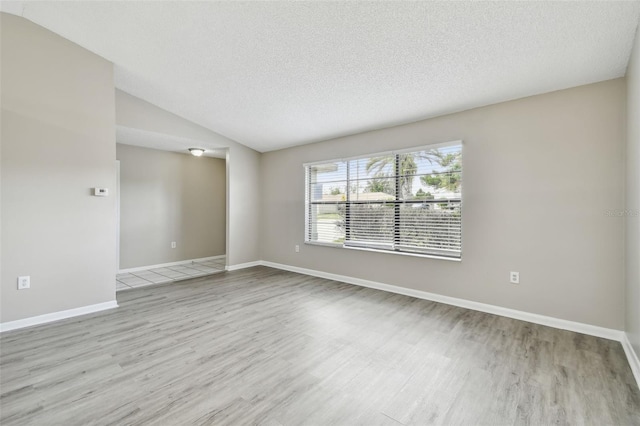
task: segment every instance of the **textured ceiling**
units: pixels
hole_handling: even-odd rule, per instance
[[[22,16],[116,63],[116,87],[257,150],[266,151],[409,122],[474,107],[623,76],[625,71],[640,11],[640,2],[219,2],[94,2],[3,2],[2,9]]]

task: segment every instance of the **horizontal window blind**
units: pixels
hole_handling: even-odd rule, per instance
[[[306,166],[306,241],[312,243],[450,257],[461,258],[462,236],[462,143],[454,143],[444,146],[399,153],[387,153],[349,160],[338,160]]]

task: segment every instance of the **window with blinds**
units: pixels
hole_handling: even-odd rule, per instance
[[[366,157],[329,161],[305,165],[306,177],[306,230],[305,241],[311,243],[457,258],[461,258],[462,154],[462,142],[455,142],[412,149],[407,151],[374,154]]]

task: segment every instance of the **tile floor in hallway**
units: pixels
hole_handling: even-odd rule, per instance
[[[213,274],[225,271],[225,257],[213,259],[159,268],[152,268],[147,270],[118,274],[116,276],[116,287],[117,291],[121,291],[144,286],[188,279]]]

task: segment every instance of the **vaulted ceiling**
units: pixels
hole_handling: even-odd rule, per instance
[[[147,2],[138,1],[2,2],[3,11],[20,15],[114,62],[116,87],[261,152],[409,122],[484,105],[624,76],[640,13],[640,2],[201,2],[181,1]]]

